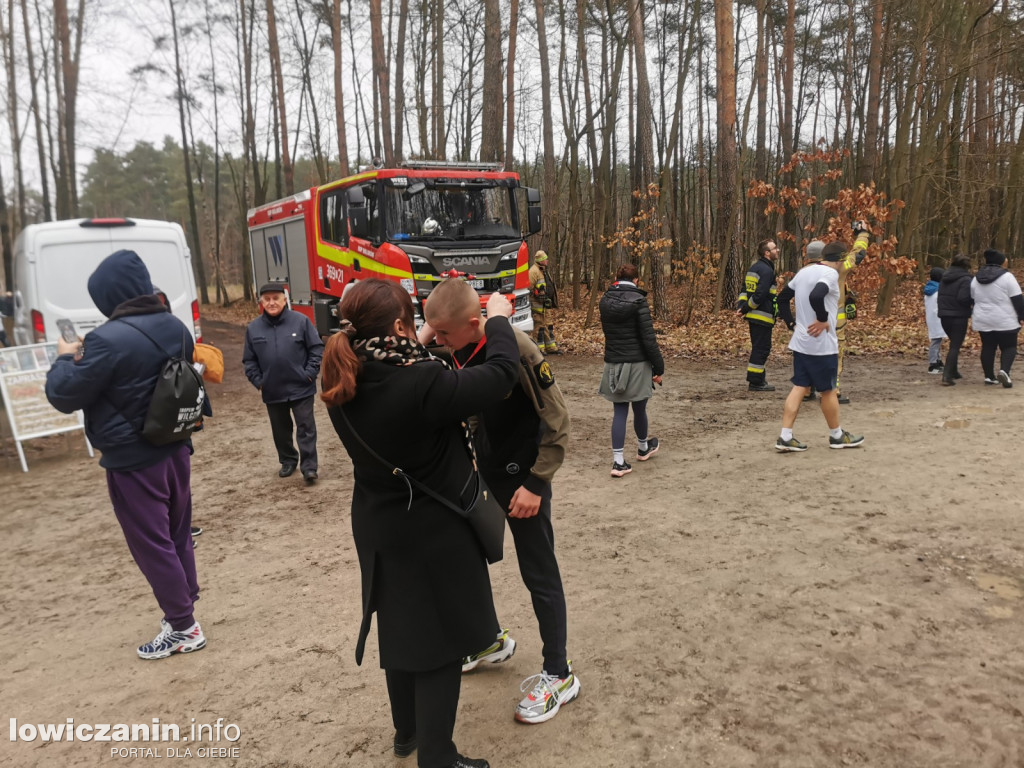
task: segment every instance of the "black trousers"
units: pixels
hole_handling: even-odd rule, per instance
[[[959,373],[958,368],[958,357],[967,333],[969,318],[965,317],[940,317],[941,326],[949,338],[949,348],[943,371],[943,378],[952,380],[955,374]]]
[[[418,768],[445,768],[456,760],[458,753],[452,738],[454,730],[460,693],[462,660],[460,658],[440,668],[424,672],[413,672],[389,669],[385,671],[396,736],[401,740],[406,740],[415,734],[418,742]]]
[[[554,548],[554,535],[551,517],[551,491],[550,486],[542,496],[540,510],[536,516],[523,519],[507,517],[513,537],[521,576],[530,594],[542,641],[543,671],[562,677],[568,670],[567,653],[567,615],[564,591]],[[507,510],[514,492],[522,485],[523,475],[497,479],[493,482],[485,476],[489,486],[500,504]]]
[[[301,472],[318,471],[318,460],[316,443],[317,435],[314,413],[314,394],[309,397],[291,401],[266,404],[278,457],[281,464],[298,464]],[[293,430],[298,443],[298,452],[293,442]]]
[[[985,377],[991,379],[995,379],[994,365],[996,348],[1000,349],[1000,369],[1009,374],[1017,352],[1017,341],[1020,328],[1003,331],[986,331],[980,332],[982,347],[980,356]]]
[[[749,383],[756,384],[762,384],[766,381],[765,370],[766,363],[771,351],[773,325],[756,321],[748,321],[751,343],[751,353],[749,359],[746,378]]]

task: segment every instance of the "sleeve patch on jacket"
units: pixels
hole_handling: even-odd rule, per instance
[[[554,374],[548,362],[545,360],[534,366],[534,372],[539,385],[543,389],[550,388],[555,382]]]

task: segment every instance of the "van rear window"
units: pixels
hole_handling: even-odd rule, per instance
[[[40,251],[37,264],[38,286],[40,294],[51,307],[73,310],[94,307],[87,290],[88,278],[104,258],[122,247],[135,249],[149,270],[153,283],[166,293],[173,302],[186,294],[184,271],[188,265],[176,244],[170,242],[116,243],[105,241],[55,244],[44,246]]]

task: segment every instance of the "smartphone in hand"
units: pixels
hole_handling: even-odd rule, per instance
[[[79,340],[77,332],[73,323],[70,319],[62,318],[55,321],[64,341],[73,344],[78,342]]]

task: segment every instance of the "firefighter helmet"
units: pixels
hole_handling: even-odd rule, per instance
[[[422,234],[433,235],[441,234],[441,227],[439,222],[431,217],[425,220],[422,227]]]

